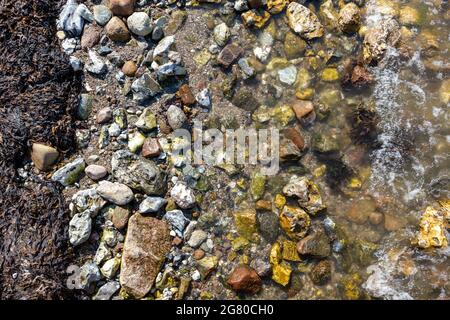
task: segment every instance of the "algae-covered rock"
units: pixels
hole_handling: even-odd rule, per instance
[[[272,272],[272,280],[283,286],[287,286],[289,283],[292,270],[291,266],[287,263],[286,262],[282,262],[279,264],[273,265]]]
[[[271,113],[272,117],[276,124],[277,124],[282,127],[286,127],[287,125],[295,120],[295,114],[291,107],[288,105],[280,105],[274,108],[273,108]]]
[[[260,29],[266,25],[270,18],[270,14],[266,11],[262,10],[251,10],[246,12],[241,15],[243,21],[246,26],[259,28]]]
[[[295,34],[291,32],[290,32],[286,34],[284,41],[284,50],[287,58],[290,59],[298,58],[305,52],[307,45],[305,41],[301,38]]]
[[[252,209],[242,209],[244,210],[237,211],[234,215],[236,228],[239,235],[249,240],[253,240],[257,233],[257,229],[256,210]]]
[[[52,176],[52,180],[60,183],[64,186],[68,186],[73,184],[79,180],[84,171],[85,167],[85,162],[83,158],[77,158],[56,171]]]
[[[283,260],[298,262],[300,259],[299,255],[297,251],[296,243],[292,241],[288,240],[284,240],[282,243],[282,256]]]
[[[296,207],[289,206],[285,206],[280,214],[279,218],[280,226],[292,240],[299,240],[303,238],[307,233],[311,224],[311,220],[309,216],[303,209]]]
[[[252,175],[250,187],[250,192],[254,200],[258,200],[259,199],[264,195],[266,179],[266,176],[259,172],[256,172]]]
[[[359,28],[360,24],[360,13],[359,9],[357,5],[351,2],[347,4],[340,10],[339,15],[338,21],[340,29],[344,32],[350,33],[357,32]]]

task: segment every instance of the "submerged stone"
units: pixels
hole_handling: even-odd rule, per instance
[[[280,214],[279,218],[280,226],[292,240],[299,240],[303,238],[307,233],[311,224],[311,220],[307,213],[303,209],[296,207],[289,206],[285,206]]]
[[[288,263],[284,262],[279,263],[281,264],[277,264],[273,266],[272,271],[272,280],[273,280],[277,283],[283,286],[287,286],[289,284],[292,271],[291,267]]]
[[[437,209],[431,206],[427,207],[420,220],[419,225],[420,229],[416,239],[417,245],[421,248],[426,249],[436,247],[434,248],[446,247],[448,243],[445,233],[445,213],[444,209]]]
[[[257,234],[257,230],[256,211],[253,209],[246,209],[235,212],[234,216],[235,218],[235,224],[238,234],[245,238],[249,240],[253,240]]]

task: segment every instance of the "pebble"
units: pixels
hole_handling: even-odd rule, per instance
[[[159,211],[167,202],[167,200],[163,198],[159,197],[147,197],[140,203],[139,208],[139,212],[144,214],[149,213],[154,213]]]
[[[69,223],[69,242],[74,246],[80,245],[88,240],[91,234],[92,222],[89,211],[83,211],[85,212],[75,214],[72,218]]]
[[[180,98],[181,99],[183,104],[188,106],[193,104],[197,101],[196,100],[188,84],[183,84],[179,89],[177,93],[177,94]]]
[[[61,168],[54,172],[51,179],[60,183],[64,186],[68,186],[73,184],[78,181],[85,168],[85,163],[83,158],[78,158],[73,161],[67,164]]]
[[[33,143],[32,147],[31,158],[36,168],[40,170],[45,171],[49,170],[51,167],[57,160],[59,156],[59,152],[55,148],[42,144],[37,143]]]
[[[153,58],[154,58],[167,55],[170,49],[174,43],[175,39],[175,37],[173,36],[167,36],[162,39],[159,42],[153,51]]]
[[[194,250],[193,254],[193,258],[196,260],[200,260],[201,259],[205,256],[205,252],[201,249],[198,249]]]
[[[279,70],[278,73],[279,81],[290,86],[294,84],[297,78],[297,69],[295,66],[291,65],[287,67]]]
[[[111,108],[107,107],[103,107],[105,108],[100,109],[97,114],[96,117],[96,121],[99,125],[100,124],[106,123],[112,120],[112,112]]]
[[[131,37],[127,27],[123,21],[118,17],[114,16],[109,21],[106,25],[105,28],[105,32],[108,37],[109,38],[113,41],[120,42],[124,42],[129,41]]]
[[[247,58],[242,58],[238,60],[238,64],[242,72],[242,76],[244,80],[252,77],[255,75],[255,71],[250,65]]]
[[[97,190],[98,194],[107,200],[115,204],[120,205],[126,205],[134,199],[134,195],[131,189],[127,186],[121,183],[115,182],[104,181],[100,181]]]
[[[118,281],[110,281],[105,284],[99,288],[99,289],[92,299],[95,300],[110,300],[113,295],[120,289],[120,285]]]
[[[245,265],[238,265],[233,271],[227,282],[233,289],[234,291],[239,292],[243,292],[252,294],[256,294],[261,290],[262,286],[262,282],[259,276],[254,269]]]
[[[229,29],[225,22],[220,24],[218,24],[214,29],[213,33],[214,41],[220,46],[225,46],[229,39],[231,34]]]
[[[166,212],[166,213],[163,218],[164,219],[168,221],[172,226],[174,230],[179,237],[183,237],[183,233],[184,229],[190,220],[186,218],[181,210],[173,210]]]
[[[141,36],[145,36],[149,35],[152,31],[152,26],[150,18],[147,13],[143,12],[134,12],[134,13],[130,15],[127,19],[127,24],[130,31],[135,34]]]
[[[188,241],[188,245],[192,247],[193,248],[198,248],[207,238],[207,234],[205,231],[201,230],[196,230],[194,231],[193,231]]]
[[[310,113],[314,111],[314,107],[312,101],[302,100],[297,100],[292,104],[292,108],[296,116],[296,117],[299,121],[310,114]]]
[[[91,164],[85,168],[85,172],[87,176],[93,180],[99,180],[103,178],[107,175],[107,169],[104,167],[100,165]]]
[[[231,44],[226,45],[219,54],[217,60],[224,68],[228,68],[230,66],[242,55],[244,51],[242,47],[235,43],[231,43]]]
[[[192,189],[186,186],[184,183],[179,182],[175,184],[175,185],[172,189],[170,194],[173,199],[178,206],[183,209],[187,209],[192,207],[194,206],[196,202],[195,195]]]
[[[126,61],[122,67],[122,72],[127,76],[132,77],[136,74],[137,68],[136,63],[133,61]]]
[[[161,153],[161,147],[159,142],[157,138],[146,138],[142,147],[141,155],[146,158],[155,157],[159,156]]]
[[[119,259],[115,257],[114,258],[107,260],[101,268],[100,270],[103,276],[109,279],[113,278],[116,274],[120,266],[120,259]]]
[[[120,16],[128,16],[132,14],[134,10],[135,0],[109,0],[109,7],[113,14]]]
[[[98,266],[91,262],[86,262],[80,269],[80,285],[81,289],[87,290],[88,289],[95,283],[101,280],[101,274],[99,269]]]
[[[187,118],[183,111],[178,107],[174,105],[172,105],[168,108],[167,113],[167,119],[170,126],[173,130],[175,130],[181,128],[184,124],[186,122]]]
[[[119,229],[117,230],[122,230],[127,225],[130,214],[130,210],[128,208],[119,206],[115,206],[112,213],[112,216],[111,220],[115,228]]]
[[[109,8],[103,5],[96,5],[93,7],[93,11],[94,19],[98,25],[103,26],[105,26],[112,17],[112,13],[109,9]]]
[[[82,49],[86,49],[94,47],[100,40],[101,35],[101,31],[100,28],[95,25],[91,24],[86,26],[85,26],[82,37],[81,38],[80,44]]]
[[[211,106],[211,93],[209,89],[210,88],[205,88],[199,92],[196,96],[195,98],[198,103],[202,106],[206,108],[210,108]]]
[[[164,37],[164,33],[163,28],[157,25],[153,29],[151,37],[153,41],[158,41]]]
[[[113,137],[117,137],[121,134],[121,130],[119,125],[118,124],[114,122],[108,128],[108,132],[109,136]]]
[[[324,29],[316,15],[312,11],[306,7],[300,4],[295,2],[291,2],[288,6],[286,11],[286,15],[290,28],[298,34],[308,40],[315,38],[322,37],[324,33]]]

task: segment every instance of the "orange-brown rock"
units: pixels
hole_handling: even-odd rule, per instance
[[[262,285],[262,281],[255,270],[245,265],[238,265],[233,271],[230,277],[227,282],[233,289],[234,291],[239,292],[255,294],[260,291]]]

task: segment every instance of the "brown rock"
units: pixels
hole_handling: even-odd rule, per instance
[[[32,147],[31,158],[36,168],[40,170],[45,171],[49,170],[56,161],[59,155],[58,151],[54,148],[46,145],[37,143],[33,143]]]
[[[370,223],[374,225],[379,225],[383,220],[383,214],[378,212],[372,212],[371,214],[370,212],[369,219]]]
[[[242,55],[244,51],[242,47],[234,43],[231,43],[224,47],[221,52],[220,52],[218,57],[218,61],[223,67],[227,68],[232,64]]]
[[[233,289],[234,291],[255,294],[261,289],[262,283],[260,278],[255,270],[245,265],[238,265],[233,271],[230,277],[227,282]]]
[[[263,1],[261,0],[248,0],[249,7],[252,9],[257,9],[262,7],[263,5]]]
[[[122,67],[122,72],[127,76],[132,77],[136,74],[137,68],[135,62],[131,61],[126,61]]]
[[[284,136],[288,139],[292,141],[297,147],[301,152],[305,147],[305,141],[298,129],[294,128],[288,128],[284,130]]]
[[[180,98],[182,101],[184,105],[191,105],[195,103],[196,101],[196,100],[188,84],[185,84],[181,86],[178,91],[177,94]]]
[[[123,42],[129,41],[131,37],[127,27],[125,23],[118,17],[113,17],[107,24],[105,27],[105,32],[106,34],[112,41]]]
[[[331,278],[331,264],[329,260],[321,260],[323,261],[319,261],[316,265],[315,264],[311,270],[310,276],[313,283],[317,285],[323,285],[328,282]]]
[[[112,222],[115,228],[119,230],[123,229],[127,225],[130,213],[130,212],[128,208],[119,206],[115,206],[112,215]]]
[[[112,112],[111,108],[107,107],[106,107],[99,110],[96,116],[96,121],[98,124],[102,124],[111,121],[112,117]]]
[[[144,297],[149,292],[164,261],[166,254],[168,254],[171,247],[171,240],[169,232],[169,228],[166,222],[155,218],[146,216],[136,213],[129,219],[128,228],[124,245],[121,267],[120,278],[120,283],[123,289],[137,299]]]
[[[318,229],[317,231],[311,234],[300,240],[297,244],[297,250],[300,254],[305,255],[309,255],[317,257],[326,257],[330,255],[331,251],[330,240],[323,229]]]
[[[181,243],[182,245],[183,239],[177,236],[172,240],[172,245],[177,246],[179,246]]]
[[[199,260],[203,258],[205,256],[205,252],[201,249],[196,249],[193,254],[193,256],[195,260]]]
[[[109,0],[109,7],[113,14],[116,15],[123,16],[127,16],[131,15],[134,11],[135,0]]]
[[[403,218],[388,214],[385,214],[384,217],[384,226],[387,231],[394,231],[398,230],[402,228],[406,225],[406,221]]]
[[[303,100],[297,100],[293,103],[292,108],[298,120],[300,120],[305,117],[309,115],[314,109],[313,103],[311,101]]]
[[[146,138],[142,147],[142,149],[141,153],[143,157],[154,157],[158,156],[161,152],[161,147],[157,138]]]
[[[101,36],[101,29],[97,26],[93,24],[88,24],[84,29],[83,34],[81,38],[81,48],[84,49],[91,48],[95,46],[100,40]]]
[[[272,209],[272,203],[270,201],[266,200],[258,200],[255,205],[255,208],[258,210],[262,210],[271,211]]]

